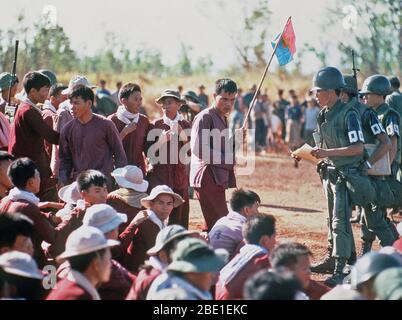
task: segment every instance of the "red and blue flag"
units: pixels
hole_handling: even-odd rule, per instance
[[[279,44],[275,53],[277,57],[278,61],[280,65],[285,65],[293,60],[293,56],[296,51],[296,47],[295,43],[296,39],[291,19],[289,19],[286,25],[282,34],[281,40]],[[272,47],[275,48],[277,42],[280,35],[279,33],[272,42],[271,40]]]

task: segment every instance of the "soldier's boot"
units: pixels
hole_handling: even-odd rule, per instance
[[[349,274],[351,271],[351,267],[356,263],[357,259],[357,254],[354,250],[351,254],[350,258],[347,261],[347,263],[343,270],[344,275],[345,274]]]
[[[352,223],[360,223],[361,221],[362,208],[359,206],[357,206],[356,209],[356,215],[351,218],[350,221]]]
[[[335,261],[335,268],[333,274],[325,280],[324,284],[332,288],[336,286],[337,285],[342,284],[344,279],[346,275],[342,272],[345,267],[346,263],[346,259],[342,258],[336,258]]]
[[[321,261],[311,266],[311,271],[317,273],[325,273],[330,274],[334,272],[335,266],[335,259],[332,255],[332,247],[328,247],[327,250],[327,254],[325,258]]]
[[[372,242],[370,241],[363,241],[362,244],[360,251],[360,256],[362,256],[367,253],[371,251],[372,246]]]

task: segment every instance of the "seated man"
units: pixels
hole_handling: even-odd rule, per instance
[[[169,265],[166,272],[163,273],[154,280],[148,292],[147,300],[159,300],[165,298],[164,292],[174,295],[175,299],[188,300],[213,300],[210,291],[217,273],[225,265],[227,258],[227,253],[222,249],[213,250],[206,242],[200,239],[187,238],[180,241],[177,246],[172,255],[172,261]]]
[[[34,162],[27,158],[21,158],[14,161],[10,166],[8,174],[15,187],[11,189],[8,196],[1,201],[0,208],[0,213],[22,213],[34,222],[34,231],[32,236],[32,240],[34,245],[34,257],[39,266],[42,267],[47,264],[47,260],[41,246],[42,241],[48,242],[51,246],[48,251],[54,255],[63,251],[66,239],[70,232],[80,226],[82,214],[78,212],[73,213],[70,219],[54,227],[58,222],[51,213],[42,212],[39,207],[39,199],[35,195],[40,190],[40,175]]]
[[[34,229],[32,220],[21,214],[17,213],[5,213],[0,215],[0,255],[10,251],[18,251],[26,253],[33,257],[34,250],[32,241],[31,237]]]
[[[59,281],[49,294],[46,300],[100,300],[99,293],[95,288],[101,284],[109,281],[111,272],[111,257],[110,248],[119,244],[119,242],[114,240],[107,240],[101,231],[95,227],[83,226],[71,233],[66,242],[66,249],[64,253],[57,258],[59,262],[67,259],[71,269],[65,278]]]
[[[310,300],[319,300],[321,296],[331,289],[311,279],[310,262],[311,251],[304,245],[294,242],[287,242],[278,245],[271,253],[270,258],[273,269],[278,272],[284,270],[294,273],[301,284],[303,291]]]
[[[146,252],[150,257],[139,271],[136,281],[134,282],[129,294],[125,300],[145,300],[149,289],[155,278],[165,271],[167,267],[172,261],[172,254],[178,242],[184,238],[185,238],[198,233],[196,232],[192,232],[179,225],[170,225],[160,231],[157,236],[155,245]]]
[[[234,254],[236,249],[243,239],[242,229],[248,218],[258,214],[258,209],[260,202],[260,198],[254,191],[240,189],[233,192],[230,201],[231,211],[226,216],[219,219],[212,228],[209,234],[210,245],[215,249],[220,248],[227,249],[231,258]]]
[[[289,272],[283,272],[279,273],[268,270],[261,270],[247,280],[244,286],[244,296],[246,300],[299,300],[300,296],[301,284],[293,274]]]
[[[4,299],[33,300],[39,300],[43,297],[42,280],[43,276],[38,267],[34,259],[29,255],[25,253],[17,251],[11,251],[0,255],[0,300]],[[1,286],[1,281],[4,284]]]
[[[258,215],[249,219],[244,226],[243,230],[243,234],[246,244],[241,248],[239,253],[221,270],[218,282],[216,286],[215,299],[220,300],[239,299],[243,299],[243,290],[244,284],[249,277],[260,270],[270,268],[269,253],[274,248],[276,241],[275,218],[271,215]]]
[[[9,166],[14,159],[14,157],[8,153],[4,151],[0,151],[0,199],[2,199],[6,196],[8,192],[13,186],[7,174]]]
[[[135,166],[128,165],[122,168],[115,169],[111,174],[113,176],[120,188],[108,194],[107,199],[107,203],[119,212],[126,214],[129,222],[142,210],[141,199],[147,197],[148,195],[146,191],[148,187],[148,182],[144,178],[141,169]],[[123,231],[128,225],[128,223],[123,223],[120,227],[120,231]]]
[[[141,199],[141,204],[147,209],[148,219],[139,225],[131,244],[129,245],[123,265],[130,271],[134,273],[138,273],[138,268],[144,263],[147,257],[147,251],[154,246],[158,232],[167,226],[169,216],[173,209],[183,204],[183,200],[180,195],[176,194],[167,186],[163,185],[154,187],[149,196]],[[126,232],[124,232],[120,237],[124,237]]]

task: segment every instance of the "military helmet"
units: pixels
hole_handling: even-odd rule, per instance
[[[51,83],[51,86],[55,85],[57,82],[57,78],[55,73],[49,70],[45,69],[40,69],[42,70],[37,71],[47,76],[49,79]]]
[[[369,94],[369,93],[383,96],[388,95],[391,91],[391,86],[390,82],[385,76],[376,74],[378,75],[373,75],[365,79],[363,83],[362,88],[360,92],[362,94]]]
[[[344,75],[345,86],[342,90],[348,93],[355,94],[359,93],[358,92],[358,88],[357,81],[352,75]]]
[[[317,89],[326,90],[334,90],[343,88],[346,84],[343,77],[342,73],[338,69],[334,67],[325,67],[316,73],[313,78],[313,88],[310,90],[319,90]]]
[[[376,252],[369,252],[364,255],[359,259],[353,267],[351,273],[351,284],[353,288],[357,289],[360,285],[376,276],[382,271],[389,268],[394,267],[399,267],[401,266],[400,262],[390,255]]]

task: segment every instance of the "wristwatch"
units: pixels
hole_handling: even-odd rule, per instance
[[[365,161],[365,162],[369,170],[370,168],[371,170],[372,166],[368,160]]]

